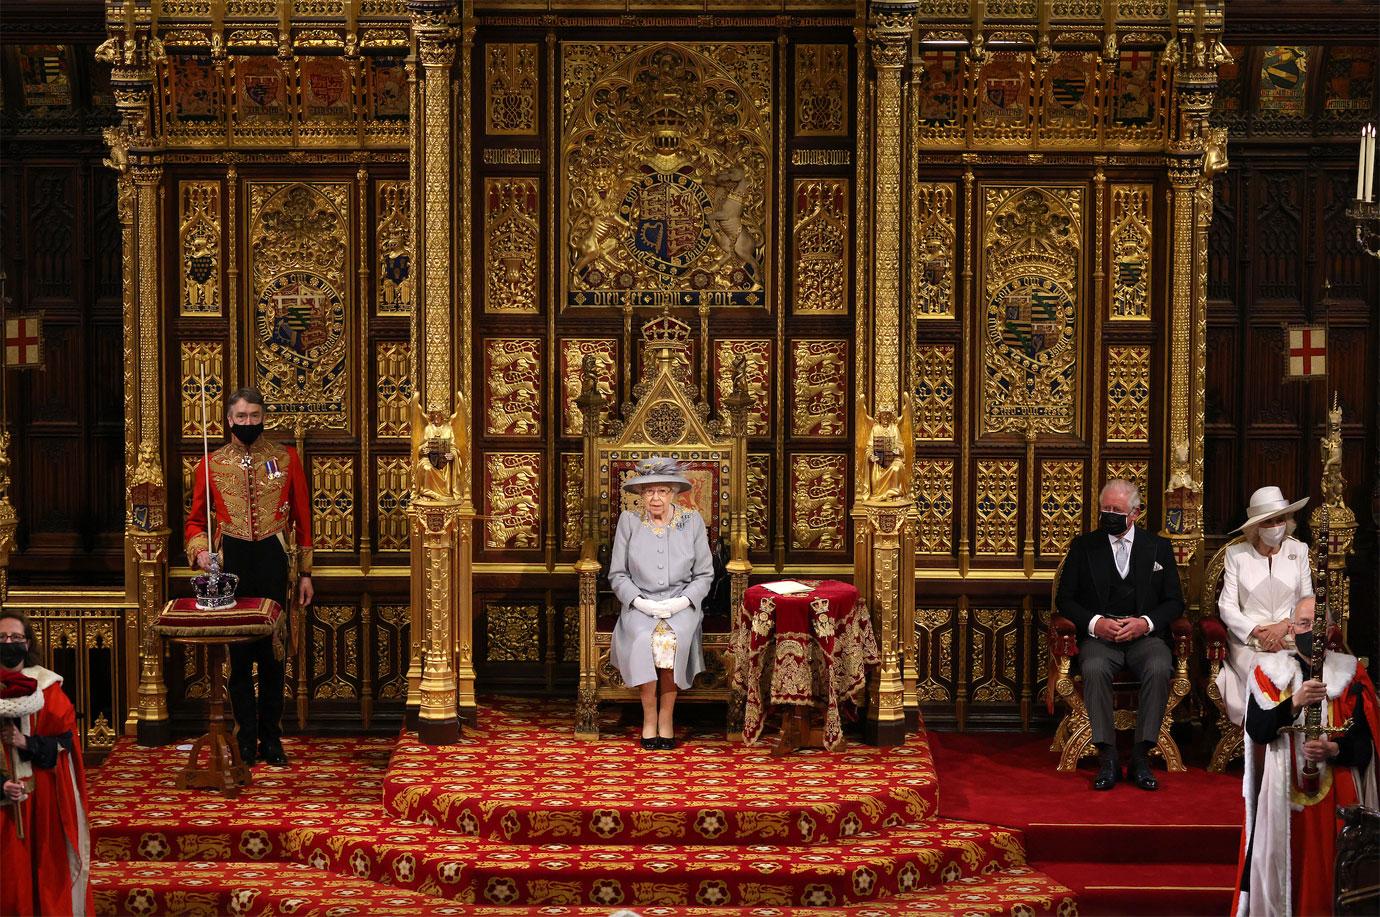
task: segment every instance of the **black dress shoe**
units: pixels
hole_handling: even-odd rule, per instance
[[[265,746],[260,749],[260,757],[266,763],[272,766],[287,766],[289,762],[281,743],[270,746]]]
[[[645,750],[658,750],[660,747],[660,740],[656,737],[644,737],[640,739],[641,744],[641,748]]]
[[[1151,771],[1147,760],[1134,758],[1128,771],[1128,779],[1143,790],[1152,791],[1158,789],[1158,783]]]
[[[657,749],[665,751],[673,750],[677,744],[676,739],[672,737],[658,737],[657,741]]]
[[[241,747],[239,750],[241,762],[245,767],[252,767],[257,763],[257,759],[255,751],[253,747],[247,748]]]
[[[1099,771],[1093,783],[1093,789],[1099,791],[1111,790],[1121,779],[1121,771],[1119,763],[1115,757],[1103,757]]]

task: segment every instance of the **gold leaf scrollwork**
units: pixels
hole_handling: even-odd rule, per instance
[[[411,464],[405,456],[381,456],[376,461],[377,549],[381,551],[407,551],[410,547],[408,509],[411,499]]]
[[[562,513],[561,525],[562,539],[561,547],[566,550],[579,550],[582,542],[583,501],[584,497],[583,458],[581,453],[561,453],[561,479]]]
[[[346,605],[312,605],[312,635],[311,671],[308,681],[317,683],[312,695],[315,700],[352,700],[358,697],[357,687],[345,677],[359,678],[359,641],[358,611],[355,607]]]
[[[1152,238],[1151,205],[1153,186],[1146,184],[1131,185],[1113,185],[1111,197],[1112,206],[1110,241],[1112,267],[1109,277],[1110,287],[1110,318],[1114,320],[1145,320],[1150,318],[1152,271],[1151,242]]]
[[[416,257],[413,236],[411,186],[405,181],[380,181],[377,186],[377,219],[376,240],[377,276],[375,309],[380,314],[410,314],[414,306],[414,274]]]
[[[846,500],[842,499],[847,483],[847,460],[845,456],[832,454],[799,454],[791,456],[790,472],[791,548],[818,551],[838,551],[845,547]]]
[[[593,356],[596,376],[596,390],[605,403],[611,405],[617,382],[617,359],[618,345],[615,339],[590,339],[572,338],[561,340],[562,428],[562,434],[568,436],[578,436],[583,434],[583,414],[576,401],[580,393],[583,361],[586,356]]]
[[[541,498],[542,454],[533,452],[515,453],[490,453],[485,456],[484,516],[485,547],[493,550],[538,548],[540,544],[542,502]]]
[[[917,183],[913,189],[913,209],[914,219],[910,228],[911,252],[911,292],[913,311],[917,318],[954,316],[954,289],[955,215],[956,187],[954,183]]]
[[[485,433],[496,436],[535,436],[541,433],[541,340],[537,338],[494,338],[485,341]]]
[[[849,306],[849,185],[846,179],[811,179],[796,179],[794,186],[793,211],[794,312],[799,313],[847,313]]]
[[[181,263],[180,313],[185,316],[219,316],[222,311],[221,287],[222,251],[221,189],[219,181],[184,181],[179,183],[179,236]]]
[[[413,392],[410,370],[411,346],[409,342],[389,342],[376,343],[376,389],[377,435],[381,438],[405,439],[410,435],[410,420],[408,404]]]
[[[732,374],[734,359],[741,354],[745,359],[745,379],[747,391],[752,399],[747,411],[747,435],[752,436],[768,436],[771,429],[770,406],[772,351],[772,341],[757,339],[718,339],[714,345],[714,388],[719,416],[729,416],[724,400],[733,391]]]
[[[970,667],[971,671],[971,697],[977,703],[1009,703],[1015,701],[1015,661],[1018,613],[1017,609],[975,609],[972,614]]]
[[[485,311],[493,313],[535,313],[539,311],[538,256],[540,229],[537,221],[539,195],[537,178],[485,178],[484,190]]]
[[[538,77],[539,47],[534,44],[493,43],[486,48],[487,65],[485,71],[486,133],[493,135],[536,135],[538,124]]]
[[[947,608],[918,608],[915,619],[918,641],[919,659],[923,660],[920,668],[925,676],[917,682],[917,697],[920,702],[946,702],[952,700],[953,660],[952,626],[953,610]]]
[[[839,437],[847,434],[848,344],[846,340],[794,339],[792,343],[793,374],[792,381],[791,434],[797,437]]]
[[[745,482],[747,501],[748,543],[750,552],[765,552],[770,550],[770,526],[769,473],[771,457],[765,454],[749,454],[748,459],[747,477]]]
[[[1063,556],[1072,540],[1083,531],[1084,485],[1084,464],[1077,460],[1045,460],[1040,463],[1040,533],[1039,552],[1046,557]]]
[[[540,661],[539,645],[542,610],[539,605],[490,603],[485,606],[486,661],[490,663],[501,662],[533,662]]]
[[[376,689],[378,700],[401,700],[405,698],[407,689],[406,668],[408,656],[405,635],[410,628],[410,610],[407,605],[389,604],[375,605],[376,624],[375,637],[375,657],[377,661]]]
[[[795,133],[799,136],[843,136],[847,131],[849,77],[849,50],[846,44],[802,44],[795,45],[794,65],[795,109]]]
[[[978,460],[975,500],[976,516],[976,554],[991,556],[1012,556],[1016,555],[1019,512],[1018,490],[1020,479],[1020,461],[1015,459]]]

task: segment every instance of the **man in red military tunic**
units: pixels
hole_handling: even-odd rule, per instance
[[[18,612],[0,610],[0,735],[6,760],[0,811],[0,915],[26,915],[95,914],[89,881],[90,849],[86,812],[86,793],[82,756],[77,740],[75,710],[62,689],[62,676],[38,664],[32,625]]]
[[[201,570],[210,570],[212,550],[218,549],[221,569],[239,576],[238,596],[267,598],[282,603],[289,602],[288,534],[292,532],[298,550],[299,574],[296,597],[303,606],[312,602],[310,509],[309,494],[301,462],[295,450],[264,438],[264,401],[257,389],[241,387],[229,397],[227,415],[231,441],[209,455],[209,476],[205,460],[199,463],[193,478],[193,500],[185,530],[188,562]],[[247,766],[259,759],[277,767],[288,764],[281,740],[281,720],[284,703],[284,662],[276,655],[271,637],[231,646],[228,688],[237,725],[240,750]],[[214,535],[208,531],[207,492],[209,488],[214,506]],[[257,663],[259,695],[256,702],[251,670]]]

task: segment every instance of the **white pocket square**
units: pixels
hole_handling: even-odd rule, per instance
[[[1162,565],[1157,561],[1153,565],[1152,572],[1160,572],[1164,569]]]

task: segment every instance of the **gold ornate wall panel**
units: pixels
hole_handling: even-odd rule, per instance
[[[974,493],[976,522],[975,554],[999,557],[1015,555],[1018,548],[1021,466],[1021,461],[1012,459],[978,460]]]
[[[560,341],[560,364],[562,419],[561,434],[568,437],[583,435],[583,416],[576,402],[580,389],[581,367],[586,356],[594,356],[598,392],[609,404],[616,398],[618,374],[618,341],[613,338],[567,338]]]
[[[536,662],[542,659],[540,638],[542,627],[543,610],[541,605],[489,602],[484,605],[484,631],[486,646],[485,658],[489,663],[522,662]]]
[[[680,305],[767,306],[770,292],[775,160],[774,47],[764,42],[682,43],[561,42],[560,286],[562,306]]]
[[[914,433],[916,441],[931,441],[950,442],[955,438],[955,398],[956,346],[941,344],[927,344],[914,347]]]
[[[951,704],[955,696],[955,643],[954,610],[950,608],[918,607],[915,614],[917,641],[918,674],[917,695],[920,703]]]
[[[410,367],[412,356],[411,343],[404,341],[382,341],[374,344],[375,362],[375,431],[378,438],[404,439],[410,436],[410,422],[408,404],[413,392]]]
[[[561,538],[561,548],[567,551],[577,551],[581,548],[584,492],[583,467],[583,454],[578,452],[563,452],[560,456],[560,478],[561,512],[560,524]]]
[[[351,249],[351,185],[343,182],[249,182],[248,187],[249,220],[248,267],[253,317],[251,328],[253,379],[267,400],[267,425],[271,428],[351,429],[350,409],[352,281],[347,275],[348,254]]]
[[[535,452],[492,452],[485,455],[483,483],[484,546],[492,550],[529,550],[539,548],[542,525],[542,508],[541,491],[543,455]]]
[[[1108,442],[1144,443],[1149,441],[1151,380],[1150,374],[1151,348],[1146,345],[1109,345],[1106,349],[1105,375],[1106,393],[1105,435]]]
[[[414,281],[415,248],[413,238],[413,222],[410,185],[405,181],[377,181],[376,188],[375,269],[379,278],[376,288],[375,309],[379,315],[406,315],[411,313],[415,304]]]
[[[310,682],[308,691],[313,700],[340,701],[359,701],[362,678],[361,653],[361,624],[358,609],[348,605],[314,604],[310,609]]]
[[[845,399],[848,387],[849,345],[847,340],[798,339],[792,340],[791,404],[790,433],[794,438],[834,438],[847,435],[847,405]]]
[[[747,434],[753,437],[769,435],[773,426],[771,406],[773,351],[772,342],[768,340],[723,338],[714,341],[713,360],[714,392],[719,416],[728,416],[724,400],[732,391],[731,373],[734,359],[741,354],[745,358],[747,391],[753,398],[747,413]]]
[[[917,520],[916,531],[916,553],[947,555],[953,550],[955,462],[951,459],[918,459],[914,479]]]
[[[790,548],[814,552],[837,552],[845,549],[847,501],[841,498],[848,488],[848,472],[846,456],[830,454],[796,454],[791,456],[789,487],[790,491]]]
[[[493,135],[531,136],[538,134],[538,68],[541,52],[536,44],[520,43],[497,43],[486,46],[485,87],[485,131]]]
[[[1110,291],[1107,300],[1110,306],[1109,318],[1113,320],[1148,320],[1150,316],[1153,252],[1153,226],[1151,221],[1153,186],[1148,184],[1113,185],[1111,189],[1111,229],[1109,242],[1112,264],[1108,277]]]
[[[984,332],[981,351],[982,435],[1023,431],[1029,423],[1048,433],[1078,433],[1082,425],[1077,369],[1079,361],[1085,190],[1082,186],[1017,186],[982,185],[984,247],[980,261],[979,295],[984,306]]]
[[[179,195],[180,311],[183,316],[221,316],[223,307],[221,289],[223,262],[221,185],[219,181],[179,181]]]
[[[182,341],[179,345],[180,356],[181,432],[182,438],[201,438],[204,426],[208,436],[216,440],[225,434],[223,400],[227,394],[225,386],[224,345],[218,342]]]
[[[372,656],[376,664],[372,679],[378,700],[397,703],[405,700],[407,686],[406,673],[408,659],[410,628],[410,608],[405,604],[380,604],[374,607],[375,629],[373,634],[374,644]]]
[[[410,523],[406,513],[412,494],[412,473],[411,464],[406,456],[381,456],[376,459],[376,548],[380,551],[408,551],[410,547],[409,533]]]
[[[771,497],[770,482],[771,456],[766,454],[748,454],[748,465],[746,487],[749,552],[765,554],[771,547],[772,517],[769,507]]]
[[[911,313],[915,318],[952,317],[955,313],[955,269],[957,261],[956,209],[957,189],[956,183],[914,182],[912,186],[911,206],[913,215],[910,231]]]
[[[794,108],[794,133],[798,136],[846,136],[849,127],[850,49],[846,44],[802,44],[795,45]]]
[[[107,600],[75,605],[52,606],[45,599],[31,603],[29,598],[12,592],[5,604],[6,610],[19,610],[28,617],[34,629],[40,664],[63,676],[63,689],[83,716],[78,716],[76,740],[87,754],[103,755],[113,748],[126,717],[128,699],[120,673],[120,660],[124,657],[125,618],[132,610],[115,596]]]
[[[341,551],[348,552],[354,550],[355,520],[355,463],[352,457],[312,456],[310,462],[313,548],[317,552]]]
[[[1020,610],[1012,608],[977,608],[972,611],[967,637],[969,653],[969,689],[972,702],[990,704],[1008,704],[1017,702],[1020,691]]]
[[[796,313],[848,314],[850,276],[849,185],[846,179],[795,179],[792,198],[793,206],[792,230],[793,308]]]
[[[1085,530],[1084,521],[1084,463],[1078,460],[1045,460],[1040,463],[1040,499],[1039,554],[1045,557],[1062,559],[1072,539]]]
[[[484,302],[487,313],[538,313],[540,288],[538,277],[540,231],[538,227],[539,203],[539,183],[535,178],[507,177],[484,179]]]
[[[483,432],[490,436],[529,438],[539,436],[542,430],[542,344],[539,338],[502,338],[486,340],[484,345]]]

